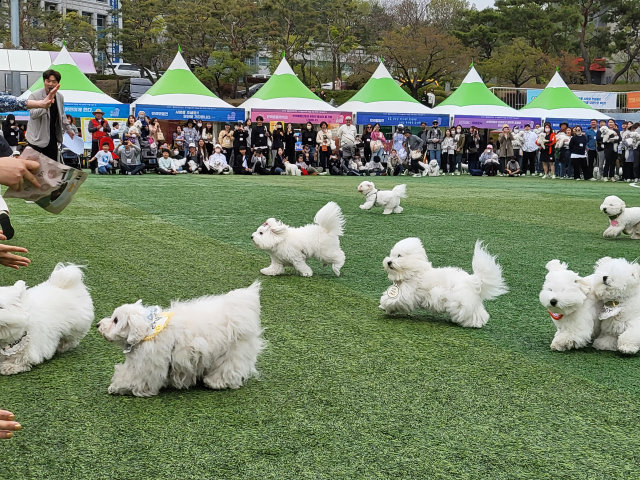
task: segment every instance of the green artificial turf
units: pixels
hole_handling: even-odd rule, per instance
[[[167,305],[170,299],[222,293],[262,279],[262,318],[268,347],[257,363],[261,376],[235,391],[212,391],[201,387],[188,391],[165,390],[151,399],[107,395],[114,364],[123,361],[122,353],[92,330],[78,348],[17,376],[0,378],[0,407],[13,411],[24,427],[12,440],[0,443],[0,479],[373,479],[410,478],[421,479],[587,479],[638,478],[640,442],[640,358],[589,349],[558,354],[548,349],[556,328],[538,299],[547,261],[557,257],[582,274],[589,274],[596,259],[606,255],[634,258],[640,254],[640,241],[602,239],[608,221],[597,209],[605,195],[618,194],[630,205],[640,205],[640,189],[618,184],[522,178],[375,178],[381,189],[406,181],[409,195],[402,215],[382,216],[380,209],[361,212],[362,197],[355,191],[360,177],[146,177],[90,177],[66,211],[56,216],[20,201],[9,201],[17,233],[13,243],[27,247],[33,265],[20,271],[0,270],[2,286],[23,278],[30,287],[45,280],[57,262],[86,264],[86,279],[95,301],[96,321],[110,314],[116,306],[142,298],[145,303]],[[389,283],[380,263],[396,241],[409,236],[420,236],[434,266],[456,265],[469,270],[474,242],[480,237],[498,257],[512,292],[486,305],[492,318],[482,330],[464,329],[426,312],[391,318],[378,309],[378,299]],[[347,220],[342,245],[348,259],[339,278],[313,260],[314,277],[302,278],[289,269],[284,277],[263,278],[258,271],[269,264],[269,256],[253,247],[249,235],[271,215],[295,226],[310,222],[318,209],[332,199],[342,207]]]

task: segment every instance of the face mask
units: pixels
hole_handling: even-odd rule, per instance
[[[456,131],[457,133],[461,133],[461,129],[457,129]]]
[[[14,124],[14,120],[10,120],[10,124]]]
[[[218,154],[222,151],[219,149],[215,149],[215,153]]]
[[[174,155],[178,155],[179,151],[177,150],[175,150],[174,153]]]
[[[551,132],[550,131],[550,130],[547,126],[544,131],[547,133]]]
[[[311,130],[312,128],[312,126],[308,125],[307,126],[307,130]]]

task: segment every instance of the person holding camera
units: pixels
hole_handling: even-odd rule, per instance
[[[328,161],[332,151],[332,142],[333,144],[332,133],[328,128],[328,124],[323,120],[319,126],[321,127],[316,136],[317,150],[319,153],[319,164],[323,171],[327,171]]]

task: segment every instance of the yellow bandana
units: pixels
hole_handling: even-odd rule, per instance
[[[162,312],[158,313],[153,313],[153,321],[151,325],[151,333],[145,337],[144,337],[142,341],[147,341],[152,339],[159,333],[167,327],[170,321],[174,314],[174,312]]]

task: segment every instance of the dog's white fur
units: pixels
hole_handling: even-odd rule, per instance
[[[125,356],[125,363],[117,365],[108,390],[110,394],[132,395],[145,397],[157,395],[162,388],[169,386],[180,389],[193,387],[201,378],[207,387],[214,389],[238,388],[249,378],[257,374],[256,365],[257,357],[264,347],[260,322],[260,282],[255,282],[249,288],[234,290],[224,295],[202,297],[188,301],[174,301],[168,311],[173,312],[173,316],[167,326],[151,339],[143,341],[149,332],[148,312],[141,300],[134,304],[126,304],[115,309],[112,315],[100,321],[97,327],[105,339],[129,351]]]
[[[78,266],[58,264],[47,281],[28,290],[24,281],[18,281],[12,286],[0,288],[0,348],[4,348],[20,339],[26,331],[27,335],[19,344],[23,347],[13,355],[4,355],[0,353],[0,374],[9,375],[29,371],[33,365],[37,365],[53,357],[55,353],[63,353],[76,347],[88,332],[94,319],[94,309],[91,297],[83,282],[83,272]]]
[[[622,308],[617,314],[600,320],[601,332],[594,342],[593,347],[600,350],[615,350],[628,354],[637,353],[640,348],[640,266],[635,262],[629,262],[623,258],[616,258],[604,257],[597,262],[594,275],[593,288],[596,297],[604,303],[614,301]]]
[[[610,218],[610,226],[604,231],[603,236],[606,238],[614,238],[619,236],[623,233],[630,235],[632,239],[636,239],[640,240],[640,207],[633,207],[627,208],[625,202],[617,196],[607,196],[604,200],[600,207],[601,211]]]
[[[544,127],[542,126],[540,127],[532,130],[538,135],[537,141],[537,145],[538,143],[540,149],[543,149],[545,145],[546,141],[546,135],[544,131]]]
[[[633,149],[637,149],[640,145],[640,131],[635,130],[637,131],[630,131],[628,132],[624,142],[627,146],[632,148]]]
[[[293,176],[302,176],[302,172],[301,171],[296,165],[291,163],[287,161],[284,162],[285,167],[285,171],[286,175]]]
[[[439,313],[447,313],[453,322],[466,327],[480,328],[490,319],[482,301],[493,299],[508,292],[502,276],[502,269],[496,262],[495,258],[488,253],[480,240],[476,242],[472,264],[473,274],[468,273],[457,267],[433,268],[419,238],[407,238],[397,243],[391,251],[390,256],[384,259],[383,266],[388,273],[388,277],[399,288],[399,294],[394,298],[390,297],[387,290],[381,297],[380,306],[386,313],[408,313],[420,307]]]
[[[564,147],[568,147],[571,138],[563,131],[556,134],[556,138],[555,149],[560,150]]]
[[[339,237],[343,235],[344,218],[340,208],[335,202],[330,202],[317,212],[314,223],[303,227],[290,227],[271,217],[250,236],[258,249],[267,251],[271,258],[271,266],[261,269],[261,274],[273,276],[283,274],[287,265],[293,266],[302,276],[309,277],[313,275],[313,271],[306,262],[308,258],[316,258],[325,264],[331,264],[334,272],[338,277],[345,260],[345,255],[340,246]]]
[[[369,210],[375,206],[384,207],[383,214],[400,213],[404,210],[400,205],[401,198],[407,198],[406,189],[406,184],[397,185],[391,190],[377,190],[373,182],[367,181],[363,181],[356,189],[365,196],[365,203],[359,207],[364,210]]]
[[[557,329],[551,344],[551,349],[559,351],[582,348],[588,345],[599,333],[600,329],[598,316],[602,308],[603,303],[596,298],[591,286],[592,276],[582,278],[575,272],[568,269],[567,264],[554,259],[547,263],[546,268],[548,270],[543,287],[539,295],[540,302],[550,314],[561,315],[558,319],[551,317]]]
[[[427,167],[428,172],[428,176],[433,176],[431,177],[439,176],[440,167],[439,167],[436,159],[430,161]]]
[[[603,143],[610,143],[610,141],[611,137],[616,133],[611,129],[610,129],[606,126],[600,126],[600,131],[602,135],[602,139]]]

